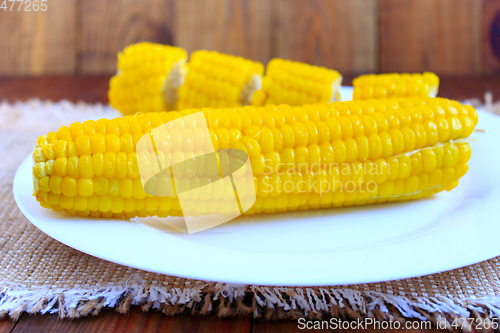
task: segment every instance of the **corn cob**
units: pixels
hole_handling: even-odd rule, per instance
[[[267,65],[266,74],[262,83],[262,89],[254,93],[252,100],[252,104],[258,106],[273,104],[279,104],[300,105],[316,103],[329,103],[335,101],[340,101],[340,96],[339,89],[341,84],[342,78],[339,72],[322,67],[315,66],[293,61],[285,60],[276,58],[271,60]]]
[[[397,73],[389,74],[381,74],[377,75],[373,74],[359,76],[353,80],[354,91],[353,96],[353,100],[366,99],[370,99],[374,98],[379,99],[395,97],[408,97],[412,96],[431,97],[436,97],[439,85],[439,78],[435,73],[425,72],[422,74],[417,73],[413,74],[401,74]]]
[[[284,105],[260,107],[249,106],[230,109],[205,109],[141,114],[108,120],[88,121],[65,126],[38,138],[33,156],[34,194],[42,207],[81,216],[126,218],[152,216],[181,216],[188,210],[192,216],[219,213],[235,214],[230,195],[239,197],[241,213],[250,214],[367,204],[416,199],[454,188],[467,171],[471,150],[466,138],[472,133],[478,119],[475,109],[445,98],[414,98],[342,102],[294,107]],[[251,168],[243,171],[243,176],[234,180],[235,192],[231,183],[221,181],[219,188],[203,186],[225,175],[224,167],[231,158],[227,151],[241,151],[249,158]],[[172,145],[164,149],[155,130],[176,121],[185,121],[180,128],[167,130]],[[151,167],[149,171],[153,176],[145,179],[139,170],[142,161],[147,165],[171,165],[188,159],[187,164],[175,164],[171,169],[178,168],[173,178],[168,168]],[[209,128],[200,132],[187,117],[202,114]],[[156,144],[143,145],[141,138],[148,133]],[[202,147],[209,145],[216,153],[210,159]]]
[[[183,84],[179,87],[177,98],[165,97],[172,101],[172,108],[179,110],[187,108],[212,107],[236,107],[244,105],[249,105],[254,91],[260,88],[264,68],[261,63],[238,57],[211,51],[200,50],[195,52],[191,55],[189,63],[185,66],[184,73],[178,76],[182,78]]]
[[[186,51],[181,48],[170,46],[144,42],[127,46],[122,53],[118,53],[118,71],[116,75],[111,78],[108,95],[111,106],[125,114],[132,114],[140,111],[143,112],[163,111],[168,110],[168,106],[162,96],[162,89],[169,91],[171,95],[175,95],[178,88],[175,81],[169,80],[170,85],[166,88],[164,88],[167,78],[173,67],[178,68],[182,68],[186,62],[187,56]]]

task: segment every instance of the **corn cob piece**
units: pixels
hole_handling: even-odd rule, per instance
[[[447,99],[415,97],[411,98],[344,102],[291,107],[287,105],[259,107],[250,106],[228,109],[196,109],[168,112],[139,114],[111,120],[104,119],[65,126],[38,138],[33,156],[34,194],[42,207],[82,216],[107,217],[182,216],[187,211],[192,216],[220,213],[229,214],[254,214],[410,200],[429,196],[440,191],[453,189],[467,171],[471,150],[466,138],[472,133],[478,119],[475,109]],[[230,182],[223,179],[225,165],[233,165],[232,151],[242,152],[251,167],[241,167],[243,175]],[[145,179],[139,170],[141,163],[151,166]],[[191,121],[189,117],[201,114],[205,121]],[[145,133],[155,144],[142,144]],[[179,128],[168,128],[175,120],[183,123]],[[233,197],[238,197],[240,203],[236,212]],[[218,187],[204,186],[218,182]],[[200,130],[206,122],[206,130]],[[157,132],[162,127],[166,132]],[[163,142],[172,142],[164,147]],[[209,156],[210,148],[215,152]]]
[[[366,99],[370,99],[374,98],[379,99],[395,97],[408,97],[412,96],[431,97],[436,97],[438,92],[439,82],[439,78],[435,73],[425,72],[422,74],[418,73],[412,74],[403,73],[403,74],[396,73],[390,74],[377,74],[361,75],[353,80],[354,91],[353,96],[353,100]]]
[[[175,71],[172,75],[182,77],[183,84],[179,87],[178,95],[170,98],[166,92],[166,99],[170,101],[172,108],[179,110],[187,108],[214,107],[236,107],[250,104],[254,91],[260,89],[264,68],[261,63],[238,57],[211,51],[200,50],[195,52],[191,55],[189,63],[182,69],[185,72],[177,75]]]
[[[186,62],[187,56],[186,51],[182,48],[158,44],[144,42],[127,46],[122,53],[118,53],[118,71],[116,75],[111,78],[108,95],[111,106],[125,114],[132,114],[138,112],[156,112],[168,110],[168,106],[162,95],[162,89],[170,91],[170,95],[175,95],[180,83],[175,77],[171,78],[167,87],[165,87],[167,78],[173,67],[178,68],[182,68]]]
[[[315,66],[293,61],[275,58],[271,60],[267,65],[266,74],[262,83],[262,89],[258,91],[253,95],[252,104],[258,106],[274,104],[302,105],[316,103],[329,103],[335,101],[340,101],[340,96],[339,89],[342,81],[342,77],[339,72],[322,67]]]

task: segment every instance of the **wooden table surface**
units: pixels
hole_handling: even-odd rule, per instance
[[[15,332],[15,333],[26,332],[135,332],[165,331],[184,332],[304,332],[297,327],[297,321],[268,321],[246,317],[242,317],[221,319],[213,316],[181,316],[169,317],[157,312],[143,312],[137,307],[132,307],[128,314],[121,315],[107,309],[94,317],[89,317],[76,320],[62,320],[53,315],[37,315],[31,316],[24,313],[16,323],[9,319],[0,319],[0,333]],[[43,78],[0,78],[0,102],[4,100],[11,102],[33,98],[56,100],[66,99],[74,102],[78,101],[107,103],[107,93],[109,77],[45,77]],[[442,77],[439,96],[460,100],[476,97],[483,98],[485,91],[492,91],[495,100],[500,99],[500,76],[480,77],[458,77]],[[400,332],[438,332],[438,330],[401,330]],[[344,80],[346,85],[351,83],[351,76]]]

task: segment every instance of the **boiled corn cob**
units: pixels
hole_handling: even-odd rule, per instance
[[[178,76],[184,76],[183,83],[179,88],[177,98],[170,98],[173,102],[172,107],[178,110],[189,108],[212,107],[236,107],[250,104],[252,96],[255,90],[260,89],[264,68],[261,63],[238,57],[211,51],[200,50],[195,52],[190,56],[190,60],[184,69],[185,73]]]
[[[412,74],[401,74],[397,73],[389,74],[377,74],[361,75],[353,80],[354,91],[353,96],[353,100],[366,99],[370,99],[374,98],[379,99],[395,97],[407,97],[411,96],[432,97],[436,97],[439,85],[439,78],[435,73],[425,72],[422,74],[418,73]]]
[[[219,213],[236,213],[230,197],[239,196],[241,212],[246,214],[267,213],[410,200],[429,196],[440,191],[453,189],[467,171],[471,150],[466,138],[472,133],[478,119],[475,109],[447,99],[412,97],[414,98],[342,102],[294,107],[285,105],[260,107],[251,106],[228,109],[206,109],[141,114],[108,120],[88,121],[65,126],[38,138],[33,156],[34,194],[42,207],[81,216],[126,218],[152,216],[181,216],[188,210],[192,216]],[[224,166],[230,158],[227,150],[243,152],[250,162],[250,169],[245,169],[242,177],[234,180],[235,192],[231,182],[223,181],[218,188],[202,186],[220,179],[224,173]],[[142,161],[147,165],[175,165],[177,172],[151,167],[152,182],[145,180],[139,170]],[[204,134],[186,118],[201,113],[208,127]],[[154,130],[182,120],[182,127],[159,134]],[[197,152],[208,145],[216,152],[213,159]],[[157,138],[165,134],[173,144],[164,150]],[[155,143],[143,146],[141,139],[146,133]],[[189,160],[184,165],[174,163]],[[188,199],[182,206],[181,198]]]
[[[279,104],[300,105],[316,103],[329,103],[335,101],[340,101],[340,96],[339,89],[341,84],[342,78],[339,72],[322,67],[315,66],[293,61],[275,58],[268,63],[265,76],[262,83],[262,89],[253,93],[252,104],[258,106],[273,104]]]
[[[162,95],[162,90],[167,89],[171,95],[175,95],[178,88],[173,78],[169,81],[170,85],[165,89],[166,80],[173,67],[178,68],[182,68],[186,62],[187,54],[185,50],[181,48],[170,46],[144,42],[131,45],[124,49],[124,51],[118,54],[118,71],[116,75],[111,78],[108,95],[111,106],[125,114],[132,114],[140,111],[143,112],[164,111],[169,109]]]

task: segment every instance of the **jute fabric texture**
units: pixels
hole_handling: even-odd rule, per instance
[[[33,100],[11,104],[0,103],[0,316],[18,317],[25,311],[31,313],[57,313],[62,317],[74,318],[97,313],[106,306],[125,313],[132,304],[142,306],[144,310],[155,309],[171,315],[180,313],[199,314],[215,314],[220,316],[249,315],[271,319],[282,318],[320,318],[341,317],[345,319],[371,317],[404,321],[410,319],[453,322],[455,318],[491,318],[500,315],[500,257],[452,271],[416,278],[381,283],[324,287],[274,287],[228,284],[155,274],[115,264],[82,253],[54,240],[37,229],[19,211],[12,194],[12,182],[17,168],[23,159],[32,151],[35,138],[72,122],[117,116],[116,112],[107,106],[62,101],[55,103]],[[487,107],[492,111],[499,109],[497,105],[493,105],[490,98]]]

